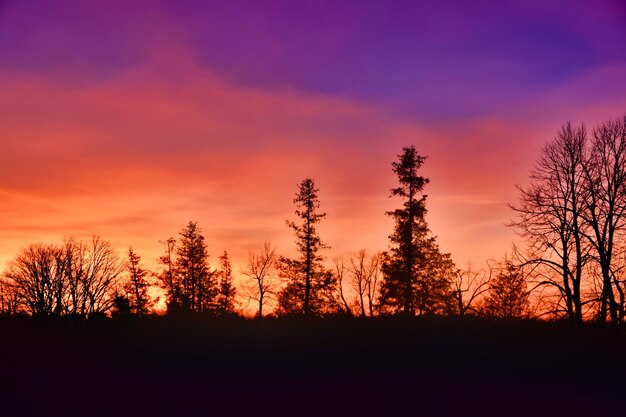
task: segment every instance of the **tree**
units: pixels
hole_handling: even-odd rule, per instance
[[[399,187],[391,189],[392,196],[403,198],[403,207],[386,213],[395,220],[394,232],[389,236],[391,243],[390,252],[385,254],[382,271],[384,278],[381,289],[380,304],[384,312],[393,314],[402,313],[407,315],[436,314],[445,312],[452,308],[451,282],[454,274],[454,265],[449,254],[441,253],[434,237],[430,235],[430,231],[425,219],[426,209],[425,205],[426,197],[423,193],[424,186],[430,181],[417,173],[427,158],[418,154],[414,146],[403,148],[403,152],[399,157],[399,162],[392,162],[393,171],[398,177]]]
[[[11,282],[5,278],[0,278],[0,315],[11,316],[20,313],[20,304],[17,292],[14,289]]]
[[[176,275],[175,282],[179,286],[181,309],[196,313],[214,313],[218,290],[214,272],[209,269],[207,248],[204,237],[196,222],[190,221],[186,227],[182,229],[173,266],[173,270]]]
[[[336,311],[336,302],[334,295],[336,280],[332,273],[326,270],[321,263],[323,259],[318,250],[326,247],[320,239],[316,226],[325,217],[327,213],[317,213],[320,205],[318,194],[319,190],[315,187],[314,180],[307,178],[300,183],[298,192],[294,200],[296,207],[295,213],[300,218],[301,223],[287,221],[288,226],[293,229],[300,258],[296,260],[281,258],[279,265],[280,276],[287,282],[278,297],[279,309],[283,314],[301,314],[308,315]]]
[[[494,278],[490,281],[488,295],[485,300],[484,311],[489,317],[502,319],[503,318],[519,318],[526,317],[528,313],[529,298],[529,294],[526,289],[526,279],[520,267],[515,265],[510,261],[505,259],[496,269],[497,271]]]
[[[68,313],[85,317],[92,315],[108,313],[113,306],[114,302],[115,288],[125,267],[110,243],[102,240],[98,237],[93,237],[89,243],[75,240],[71,238],[66,241],[64,247],[65,252],[69,294]]]
[[[113,306],[111,312],[113,317],[120,317],[129,316],[133,313],[131,305],[131,300],[128,294],[122,292],[118,292],[113,299]]]
[[[601,271],[602,283],[601,305],[599,315],[601,321],[607,322],[607,312],[613,324],[623,322],[624,310],[620,309],[615,294],[616,290],[620,298],[624,299],[624,290],[617,280],[614,262],[619,238],[623,236],[626,217],[626,115],[621,119],[607,121],[594,129],[588,158],[584,167],[585,185],[588,191],[584,198],[585,210],[581,215],[589,226],[590,232],[583,231],[583,234],[594,250],[594,255]]]
[[[524,253],[517,251],[521,262],[526,265],[533,265],[532,275],[536,277],[537,286],[548,286],[556,290],[557,296],[553,311],[563,311],[570,320],[580,323],[583,319],[583,308],[585,301],[582,297],[583,271],[588,260],[589,249],[582,235],[588,232],[588,224],[584,220],[586,210],[584,203],[587,198],[589,186],[585,176],[588,164],[586,155],[587,139],[585,126],[575,127],[568,123],[561,127],[555,138],[543,147],[541,155],[530,174],[531,184],[526,188],[517,187],[521,193],[519,206],[510,206],[518,213],[518,219],[511,223],[527,241],[528,247]]]
[[[219,278],[217,300],[217,315],[231,315],[235,313],[235,299],[236,291],[233,284],[232,269],[231,264],[226,251],[224,251],[223,255],[219,258],[221,269],[218,274]]]
[[[347,270],[350,276],[350,282],[352,291],[355,295],[351,302],[352,307],[347,307],[352,315],[354,310],[358,310],[361,317],[369,316],[372,317],[376,314],[376,301],[379,295],[379,284],[381,272],[382,254],[377,253],[369,257],[365,250],[360,250],[349,257]],[[343,282],[343,271],[344,267],[342,262],[336,260],[335,264],[338,275]],[[346,306],[348,305],[343,294],[343,289],[341,285],[340,290],[341,298]]]
[[[9,298],[10,303],[19,303],[20,307],[14,304],[11,308],[15,311],[22,309],[28,314],[42,316],[73,315],[83,317],[109,313],[114,305],[115,291],[123,266],[110,243],[102,240],[98,237],[93,237],[89,243],[78,241],[73,238],[67,239],[63,245],[54,245],[34,244],[21,251],[14,260],[10,262],[5,276],[8,281],[6,288],[14,293]]]
[[[247,284],[244,288],[249,300],[257,301],[258,305],[257,317],[262,319],[264,307],[274,302],[280,284],[275,273],[277,259],[276,250],[272,248],[270,242],[265,242],[258,252],[250,250],[248,257],[248,263],[245,271],[243,272],[252,282]]]
[[[27,313],[36,316],[44,316],[61,315],[65,309],[65,300],[64,296],[66,281],[66,262],[61,250],[53,245],[33,244],[21,251],[15,259],[9,263],[8,269],[4,276],[11,282],[4,288],[13,290],[17,301],[23,305]]]
[[[163,266],[163,269],[157,276],[161,283],[161,287],[166,291],[166,297],[167,311],[170,312],[178,310],[182,303],[182,286],[179,277],[175,272],[174,262],[176,246],[176,241],[173,237],[161,242],[165,248],[164,254],[157,259],[157,262]]]
[[[204,314],[215,314],[217,306],[217,298],[219,290],[215,271],[211,271],[209,266],[207,249],[204,237],[196,222],[191,222],[178,233],[180,237],[178,242],[172,238],[162,242],[165,247],[165,252],[157,261],[163,266],[163,270],[158,274],[162,286],[166,292],[167,309],[169,313],[181,311]]]
[[[347,269],[345,259],[342,257],[335,257],[332,259],[334,268],[333,272],[336,279],[340,297],[342,309],[344,313],[352,317],[354,316],[354,312],[352,310],[351,304],[346,297],[344,288],[344,284],[345,278],[347,274]]]
[[[492,270],[490,267],[488,273],[484,270],[473,271],[471,264],[464,270],[457,270],[453,284],[453,289],[456,308],[456,313],[461,316],[472,314],[477,314],[479,311],[477,307],[485,294],[488,290],[492,275]]]
[[[128,279],[124,286],[129,305],[129,309],[132,314],[143,315],[149,311],[153,303],[148,293],[150,285],[146,279],[150,272],[140,267],[141,257],[130,247],[128,253],[127,269],[128,271]]]

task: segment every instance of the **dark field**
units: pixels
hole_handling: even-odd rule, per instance
[[[71,320],[47,321],[21,318],[0,320],[1,402],[0,415],[83,416],[285,415],[290,416],[398,416],[402,415],[447,416],[619,416],[626,415],[624,330],[589,326],[579,328],[560,323],[522,322],[492,322],[464,319],[366,320],[329,319],[319,320],[218,320],[157,318],[78,321]]]

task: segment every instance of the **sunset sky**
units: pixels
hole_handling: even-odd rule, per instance
[[[428,220],[442,247],[461,266],[504,255],[516,235],[504,224],[514,216],[505,203],[517,201],[516,184],[523,185],[543,143],[550,139],[564,121],[594,124],[626,113],[626,4],[623,0],[555,1],[269,1],[0,1],[0,270],[21,248],[33,242],[59,242],[66,236],[88,237],[94,234],[111,241],[123,253],[131,244],[150,267],[161,251],[159,241],[176,235],[189,220],[196,220],[205,233],[213,266],[225,248],[238,265],[265,240],[271,240],[282,254],[294,254],[293,238],[284,220],[295,218],[292,200],[302,178],[313,177],[320,190],[321,209],[329,214],[320,227],[321,237],[333,248],[324,252],[329,257],[361,249],[384,250],[393,225],[384,213],[400,203],[388,197],[396,182],[390,167],[403,146],[413,145],[429,158],[422,171],[428,178]]]

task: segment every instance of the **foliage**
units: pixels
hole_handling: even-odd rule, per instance
[[[189,312],[203,314],[215,314],[218,294],[219,290],[215,271],[211,271],[209,266],[207,249],[204,237],[196,222],[190,222],[179,234],[179,243],[172,238],[165,241],[165,254],[158,259],[164,268],[159,275],[163,287],[166,291],[168,313],[179,312]]]
[[[435,239],[431,234],[425,219],[426,209],[425,205],[426,197],[422,192],[429,180],[417,174],[426,158],[418,154],[414,146],[403,148],[403,152],[399,157],[399,162],[392,163],[393,171],[398,176],[399,186],[391,190],[392,195],[403,199],[402,207],[386,213],[395,220],[394,232],[389,236],[391,243],[390,251],[386,253],[382,269],[384,277],[381,290],[380,303],[382,312],[388,314],[402,313],[407,315],[442,314],[451,310],[453,301],[451,285],[454,274],[454,265],[449,254],[440,252]]]
[[[125,295],[128,300],[129,306],[129,310],[132,314],[143,315],[148,313],[154,303],[149,294],[150,283],[145,279],[151,273],[140,266],[141,258],[131,247],[128,252],[128,256],[127,267],[128,277],[124,287]]]
[[[294,200],[296,207],[295,213],[300,218],[301,223],[287,221],[288,226],[293,229],[300,258],[295,260],[282,257],[279,263],[279,276],[285,281],[285,285],[278,297],[278,310],[280,314],[296,314],[315,315],[326,314],[337,310],[338,304],[335,298],[336,280],[332,273],[326,270],[321,263],[323,257],[319,254],[319,250],[326,247],[319,236],[316,226],[327,214],[318,212],[320,204],[318,196],[318,191],[312,179],[307,178],[300,183],[298,191]]]
[[[513,318],[522,318],[528,316],[529,296],[526,286],[526,278],[521,269],[506,259],[499,269],[494,278],[490,281],[488,293],[483,308],[484,313],[489,317],[502,319]]]
[[[216,313],[219,315],[230,315],[235,314],[235,302],[236,290],[233,284],[232,267],[227,252],[224,251],[223,255],[219,258],[221,269],[218,273],[218,291],[216,303]]]

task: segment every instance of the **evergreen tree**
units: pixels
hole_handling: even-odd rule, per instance
[[[321,314],[335,310],[335,301],[333,295],[336,284],[334,276],[320,264],[323,259],[318,250],[326,247],[319,236],[316,226],[327,214],[318,212],[320,204],[317,189],[312,179],[305,179],[299,185],[299,189],[294,200],[296,207],[295,213],[301,219],[300,223],[287,221],[288,226],[293,229],[300,258],[295,260],[282,258],[279,263],[279,274],[287,283],[278,297],[279,312],[283,314]]]
[[[181,286],[181,307],[185,310],[198,313],[213,313],[217,294],[217,285],[214,274],[209,268],[207,248],[204,237],[196,222],[190,222],[180,233],[180,240],[176,252],[176,259],[174,263],[175,271]]]
[[[488,295],[485,300],[484,307],[485,314],[494,318],[518,318],[527,316],[529,303],[528,299],[529,295],[526,288],[526,279],[520,268],[513,264],[511,261],[505,260],[503,264],[494,278],[490,283],[489,288]]]
[[[128,273],[128,281],[124,284],[124,289],[128,298],[130,311],[135,314],[142,315],[147,314],[152,305],[152,302],[148,292],[150,285],[146,279],[150,272],[142,268],[140,264],[141,258],[132,248],[129,248],[127,265]]]
[[[225,250],[223,254],[220,258],[219,257],[221,269],[219,273],[219,291],[217,297],[217,313],[220,315],[231,315],[235,313],[235,300],[236,290],[233,284],[232,269],[230,261],[227,253]]]
[[[427,157],[418,154],[414,146],[404,148],[398,162],[392,162],[393,172],[398,176],[399,186],[391,190],[392,195],[403,199],[402,207],[386,213],[395,220],[394,232],[389,236],[391,243],[390,251],[386,253],[383,268],[384,279],[381,290],[380,305],[383,312],[389,314],[403,313],[408,315],[435,314],[446,313],[451,307],[452,299],[451,284],[454,271],[454,265],[449,254],[441,253],[435,239],[431,234],[425,219],[426,209],[425,205],[426,197],[423,193],[424,186],[430,181],[426,178],[417,174]]]
[[[166,293],[166,301],[168,314],[180,309],[182,302],[182,286],[180,282],[179,277],[175,272],[174,259],[175,259],[176,241],[174,238],[170,238],[164,241],[160,241],[165,247],[165,253],[157,259],[157,262],[163,266],[163,270],[157,275],[160,281],[162,287]]]
[[[162,286],[166,291],[168,310],[169,314],[178,310],[199,313],[214,313],[216,306],[218,287],[216,280],[215,273],[209,269],[208,255],[204,237],[196,222],[190,222],[180,233],[179,243],[171,238],[165,242],[166,250],[165,254],[158,259],[164,268],[160,275]]]

